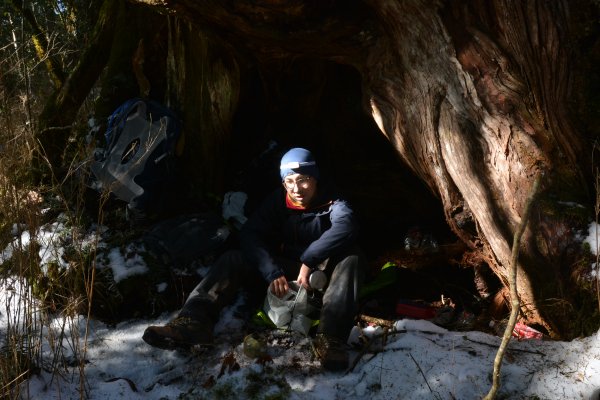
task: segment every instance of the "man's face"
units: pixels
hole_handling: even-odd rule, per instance
[[[317,182],[315,178],[307,175],[296,174],[292,174],[285,177],[283,184],[288,194],[293,202],[303,207],[308,207],[316,194]]]

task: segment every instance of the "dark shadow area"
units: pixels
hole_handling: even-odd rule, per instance
[[[368,281],[375,280],[382,266],[389,261],[401,264],[408,260],[410,266],[400,270],[395,282],[380,292],[379,309],[383,316],[391,316],[399,297],[428,302],[436,302],[443,296],[452,297],[457,310],[475,310],[478,296],[474,281],[474,270],[457,264],[464,249],[446,224],[441,203],[399,158],[394,148],[379,130],[365,106],[362,96],[360,74],[352,68],[321,60],[306,59],[280,63],[268,67],[269,73],[260,75],[256,70],[246,71],[242,78],[241,100],[234,121],[232,144],[234,164],[230,172],[233,176],[233,189],[245,191],[249,196],[246,213],[250,213],[265,194],[279,185],[278,165],[282,153],[291,147],[300,146],[310,148],[316,155],[322,175],[330,177],[352,203],[361,223],[361,246],[366,251],[369,263]],[[438,247],[432,254],[415,253],[404,248],[408,232],[415,229],[421,234],[431,236]],[[445,251],[445,245],[454,247]]]
[[[406,232],[415,225],[432,234],[441,242],[455,240],[445,221],[441,203],[398,157],[391,145],[379,130],[363,104],[360,75],[352,68],[320,60],[298,60],[284,65],[273,66],[270,76],[261,78],[255,70],[243,75],[240,105],[235,118],[232,145],[233,159],[237,161],[230,172],[246,171],[242,182],[237,184],[249,194],[246,212],[250,212],[265,194],[279,184],[278,163],[282,150],[296,146],[307,146],[316,154],[322,173],[331,178],[352,203],[360,219],[362,230],[362,243],[366,251],[374,256],[388,248],[403,247]],[[276,142],[279,146],[265,157],[259,155],[268,148],[270,140]]]

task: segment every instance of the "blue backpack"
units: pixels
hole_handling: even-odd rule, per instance
[[[90,169],[96,181],[95,189],[108,191],[118,199],[127,203],[127,215],[132,222],[142,222],[160,216],[171,203],[177,188],[178,169],[177,148],[183,139],[181,122],[173,112],[164,106],[154,101],[135,98],[126,101],[109,116],[105,135],[106,147],[96,155]]]

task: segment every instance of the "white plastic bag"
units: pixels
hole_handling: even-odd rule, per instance
[[[315,307],[309,303],[308,299],[309,293],[294,280],[288,283],[290,289],[281,299],[271,292],[271,286],[269,286],[263,307],[268,316],[278,328],[288,327],[293,330],[306,334],[312,325],[313,320],[307,317],[311,312],[315,311]]]

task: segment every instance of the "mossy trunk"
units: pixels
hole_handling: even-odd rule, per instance
[[[105,66],[110,53],[116,16],[119,12],[119,1],[113,0],[105,0],[102,6],[94,32],[93,39],[82,55],[77,65],[67,78],[64,83],[47,101],[38,120],[36,138],[39,144],[38,152],[34,159],[34,179],[48,183],[62,179],[66,173],[64,170],[65,164],[70,164],[63,159],[66,145],[72,131],[72,125],[82,104],[90,92]]]

